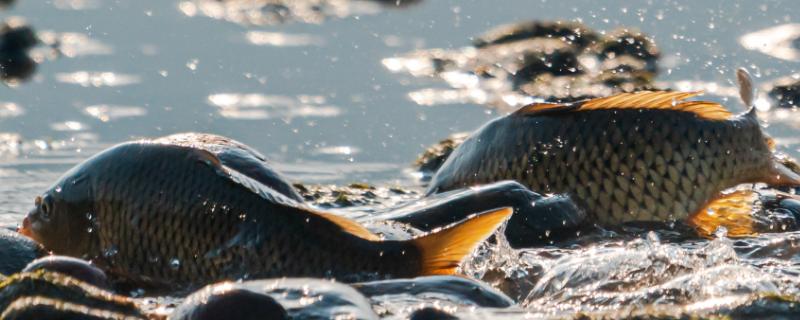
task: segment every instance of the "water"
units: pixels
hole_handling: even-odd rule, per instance
[[[46,42],[61,42],[61,55],[42,45],[34,51],[40,66],[30,81],[0,90],[0,226],[14,227],[32,205],[34,197],[71,166],[106,147],[125,140],[189,131],[208,132],[232,137],[267,155],[293,180],[308,183],[336,183],[367,182],[374,185],[420,187],[409,169],[415,157],[431,144],[455,132],[470,131],[504,111],[471,103],[418,104],[421,91],[452,89],[442,80],[390,72],[382,60],[425,49],[457,50],[469,45],[472,37],[498,25],[521,20],[542,19],[576,20],[600,32],[631,26],[653,37],[662,53],[658,83],[678,89],[704,88],[735,111],[741,111],[732,88],[737,66],[749,67],[759,85],[798,73],[798,64],[790,53],[766,54],[739,39],[747,33],[798,21],[791,14],[800,8],[795,1],[719,1],[650,1],[640,4],[618,2],[502,1],[426,1],[398,8],[370,3],[330,1],[320,14],[296,1],[291,14],[281,18],[220,13],[211,1],[21,0],[1,16],[22,16]],[[579,311],[598,312],[620,305],[678,305],[677,310],[716,310],[758,294],[797,295],[800,271],[799,233],[790,232],[737,241],[727,239],[680,241],[661,240],[658,235],[617,236],[590,242],[519,251],[487,245],[464,270],[502,289],[519,303],[513,314],[564,315]],[[774,110],[764,99],[757,104],[781,150],[799,156],[798,115],[792,110]],[[425,301],[412,299],[387,309],[409,310]],[[464,309],[480,314],[502,311]]]

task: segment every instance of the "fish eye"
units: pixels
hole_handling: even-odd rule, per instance
[[[40,199],[40,209],[39,211],[43,219],[49,219],[53,209],[53,200],[51,196],[47,195]]]

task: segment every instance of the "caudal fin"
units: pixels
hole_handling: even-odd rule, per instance
[[[720,196],[709,203],[703,208],[689,218],[688,223],[696,229],[701,236],[708,237],[713,237],[719,228],[724,227],[726,231],[726,236],[731,237],[741,237],[750,236],[758,234],[756,230],[756,218],[754,215],[754,205],[758,199],[758,195],[754,192],[750,190],[742,190]]]
[[[504,222],[510,217],[513,212],[512,208],[503,208],[472,216],[461,222],[415,239],[411,240],[420,252],[422,266],[421,275],[448,275],[453,274],[463,258],[470,254],[481,242],[487,238]]]

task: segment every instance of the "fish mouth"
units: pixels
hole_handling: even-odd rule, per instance
[[[18,227],[17,232],[28,237],[32,237],[32,234],[30,228],[30,223],[28,217],[25,217],[23,220],[22,225]]]
[[[34,238],[29,217],[26,216],[23,220],[22,225],[18,227],[17,232],[23,235],[32,239]]]

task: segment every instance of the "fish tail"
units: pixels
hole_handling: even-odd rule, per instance
[[[463,258],[470,254],[481,242],[487,238],[504,222],[510,217],[513,211],[511,208],[506,207],[471,216],[464,221],[443,229],[412,240],[413,245],[419,250],[421,259],[421,275],[448,275],[453,274]]]
[[[750,190],[741,190],[728,194],[719,196],[697,212],[689,218],[688,223],[696,229],[701,236],[708,237],[713,237],[719,228],[724,227],[726,231],[726,236],[731,237],[739,237],[750,236],[758,234],[756,230],[756,219],[754,216],[755,204],[758,199],[758,195],[754,192]]]

